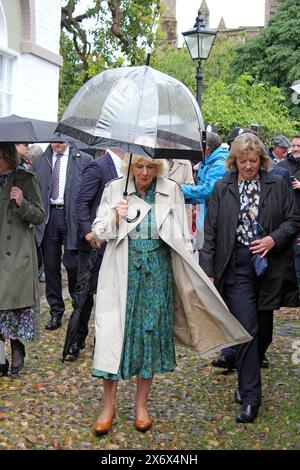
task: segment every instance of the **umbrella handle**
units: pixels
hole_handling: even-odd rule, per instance
[[[132,153],[130,153],[129,164],[128,168],[126,181],[124,193],[123,191],[123,197],[126,198],[127,198],[128,194],[127,190],[129,178],[130,173],[130,169],[132,160]],[[136,221],[139,217],[141,212],[140,212],[139,208],[137,211],[137,215],[134,218],[130,219],[126,219],[128,223],[132,223]]]
[[[126,220],[128,223],[132,223],[136,221],[139,217],[141,212],[138,208],[137,211],[137,213],[135,217],[130,219],[128,218],[126,218]],[[123,193],[123,197],[126,198],[127,198],[128,193],[126,192],[128,191],[124,191]]]
[[[132,223],[136,221],[136,219],[137,221],[139,217],[141,212],[139,211],[141,210],[137,209],[137,214],[134,218],[130,219],[126,218],[128,219],[126,219],[128,223]]]

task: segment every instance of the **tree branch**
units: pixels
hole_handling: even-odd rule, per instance
[[[129,45],[131,44],[131,38],[127,36],[125,36],[120,27],[121,20],[122,16],[121,4],[121,0],[108,0],[108,6],[111,12],[113,21],[112,25],[111,30],[114,36],[118,38],[121,42],[128,46]]]

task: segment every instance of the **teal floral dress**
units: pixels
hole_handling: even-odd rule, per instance
[[[159,238],[156,226],[154,202],[156,181],[154,180],[151,186],[146,190],[145,201],[151,204],[152,208],[138,226],[129,235],[128,272],[128,285],[124,339],[121,361],[117,375],[93,369],[93,376],[112,380],[127,379],[135,375],[145,378],[151,378],[156,373],[163,373],[172,371],[176,366],[175,350],[173,335],[173,280],[169,247]],[[138,191],[136,195],[140,197]]]

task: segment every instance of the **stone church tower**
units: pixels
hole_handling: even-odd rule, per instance
[[[163,11],[161,17],[161,28],[166,35],[164,41],[168,43],[174,47],[177,47],[177,31],[176,8],[176,0],[162,0]]]
[[[200,7],[200,10],[205,20],[206,26],[209,26],[210,24],[210,13],[206,0],[203,0]]]
[[[275,13],[278,7],[278,0],[265,0],[265,26],[267,26],[271,16]]]

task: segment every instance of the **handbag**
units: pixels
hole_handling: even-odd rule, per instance
[[[268,267],[268,261],[266,256],[262,258],[260,253],[256,253],[258,254],[253,254],[251,258],[251,262],[257,277],[261,276],[264,274]],[[258,222],[253,222],[252,220],[251,224],[253,235],[253,239],[252,237],[251,241],[256,240],[262,238],[263,232],[263,230],[261,226]]]

